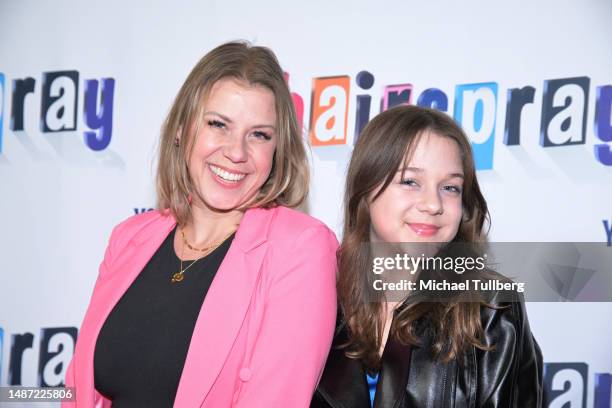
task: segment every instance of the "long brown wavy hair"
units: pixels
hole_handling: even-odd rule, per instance
[[[486,234],[483,230],[489,219],[487,205],[478,184],[470,142],[460,127],[447,115],[439,111],[413,106],[398,106],[376,116],[363,130],[354,148],[347,175],[344,204],[344,234],[339,253],[338,293],[341,310],[350,334],[349,343],[344,345],[348,357],[361,359],[368,368],[377,368],[380,362],[379,351],[382,344],[384,326],[385,296],[383,292],[372,293],[371,253],[365,249],[370,241],[371,221],[368,206],[368,200],[376,189],[381,188],[371,200],[376,200],[388,187],[397,171],[404,166],[406,154],[410,155],[422,135],[428,131],[454,140],[459,147],[464,175],[464,184],[462,196],[463,217],[453,242],[484,242]],[[433,356],[446,362],[457,357],[469,347],[473,346],[485,350],[489,349],[480,340],[483,331],[480,318],[481,302],[467,302],[457,297],[444,302],[419,301],[406,303],[399,309],[389,333],[404,344],[419,344],[418,324],[425,320],[434,333],[430,346]]]

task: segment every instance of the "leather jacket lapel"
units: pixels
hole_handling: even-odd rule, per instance
[[[318,387],[317,391],[327,402],[331,406],[335,407],[358,408],[370,408],[370,402],[368,388],[364,369],[360,361],[346,357],[344,353],[344,349],[339,349],[339,345],[346,343],[347,335],[345,327],[341,326],[334,339],[322,377]]]
[[[348,340],[348,333],[343,322],[337,330],[317,392],[332,407],[355,408],[371,408],[370,397],[364,368],[360,360],[352,359],[345,356],[344,349],[338,348]],[[382,408],[393,407],[404,399],[408,379],[412,349],[411,345],[404,345],[390,337],[383,352],[381,368],[375,396],[374,408]]]
[[[396,406],[397,402],[402,400],[404,396],[408,378],[412,347],[409,345],[404,345],[391,337],[389,337],[384,350],[382,358],[382,362],[374,403],[374,408],[392,407]]]

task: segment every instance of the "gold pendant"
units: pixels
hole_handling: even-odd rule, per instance
[[[183,271],[180,271],[176,273],[172,276],[171,282],[173,283],[180,282],[182,281],[184,277],[183,276]]]

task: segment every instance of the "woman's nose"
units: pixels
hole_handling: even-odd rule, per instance
[[[234,163],[245,162],[247,159],[248,152],[247,154],[246,138],[245,138],[237,134],[231,136],[228,141],[227,145],[225,146],[224,153],[227,158]]]

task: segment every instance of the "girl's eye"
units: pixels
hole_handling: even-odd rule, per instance
[[[443,187],[444,190],[452,193],[459,194],[462,192],[461,187],[453,185],[449,185]]]
[[[218,128],[220,129],[225,128],[225,124],[222,122],[218,120],[209,120],[208,123],[209,126],[214,128]]]
[[[267,141],[271,140],[271,136],[268,134],[262,131],[256,131],[253,133],[256,138],[261,139]]]
[[[399,183],[403,185],[414,186],[418,185],[416,181],[413,179],[407,179],[403,180]]]

